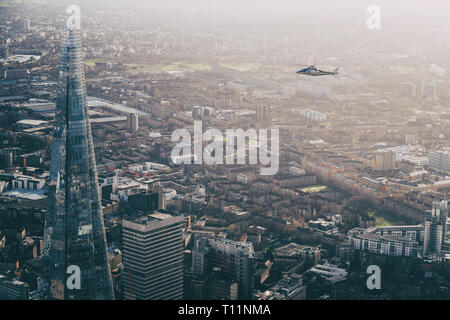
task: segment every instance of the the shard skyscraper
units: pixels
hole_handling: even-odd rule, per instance
[[[101,204],[97,181],[97,175],[91,129],[89,121],[84,70],[79,30],[65,30],[62,42],[62,52],[57,101],[55,130],[51,158],[51,166],[47,216],[46,221],[44,255],[49,261],[48,289],[50,297],[54,299],[114,299],[110,269],[107,257],[107,250]],[[75,270],[79,270],[79,278]]]

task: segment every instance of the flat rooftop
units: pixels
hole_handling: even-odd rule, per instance
[[[171,213],[158,211],[154,213],[150,213],[146,214],[139,211],[135,211],[128,216],[123,218],[122,223],[123,227],[131,229],[142,232],[146,232],[163,227],[169,225],[184,222],[185,219],[183,215],[169,214]]]

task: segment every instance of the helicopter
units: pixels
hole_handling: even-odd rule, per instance
[[[298,74],[312,76],[317,76],[334,75],[340,74],[338,73],[339,67],[332,71],[326,71],[318,69],[313,65],[311,65],[306,68],[302,69],[299,69],[296,73]]]

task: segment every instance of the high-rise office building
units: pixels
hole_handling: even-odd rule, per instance
[[[173,215],[159,212],[146,215],[136,214],[122,221],[123,251],[123,258],[124,270],[122,274],[123,295],[126,300],[178,300],[183,298],[183,253],[182,228],[184,224],[184,215]]]
[[[256,108],[256,121],[264,122],[267,121],[271,120],[271,107],[268,105],[258,105]]]
[[[446,224],[448,213],[448,206],[447,201],[437,202],[439,201],[434,201],[432,206],[432,210],[427,212],[425,216],[425,220],[423,252],[424,256],[440,255],[441,253],[442,244],[445,242]]]
[[[374,157],[374,161],[373,168],[377,170],[391,170],[395,168],[396,164],[396,156],[395,152],[390,151],[388,152],[377,152]]]
[[[216,268],[219,268],[222,275],[230,281],[235,281],[238,285],[238,295],[239,299],[252,299],[253,279],[253,269],[254,251],[252,243],[240,242],[224,239],[209,237],[196,237],[194,240],[194,246],[192,254],[192,271],[194,275],[202,276],[206,276]]]
[[[5,275],[0,275],[0,300],[29,300],[29,285],[23,282],[16,279],[8,279]]]
[[[131,132],[138,132],[139,128],[139,118],[137,113],[132,113],[130,114],[129,114],[127,119],[128,123],[128,128],[129,128]]]
[[[450,152],[448,151],[430,151],[428,155],[429,165],[430,167],[439,171],[446,172],[450,173]]]
[[[131,208],[139,210],[146,212],[152,212],[161,209],[165,210],[166,208],[165,200],[162,186],[158,185],[153,187],[145,192],[131,195],[128,197],[128,201]]]
[[[417,85],[411,82],[403,82],[402,85],[402,91],[403,95],[409,98],[415,98],[417,94]]]
[[[203,119],[204,113],[204,111],[202,107],[198,106],[194,106],[192,109],[192,116],[194,120],[199,120]]]
[[[111,275],[107,257],[105,234],[91,130],[88,113],[86,89],[81,47],[80,34],[78,30],[65,31],[63,35],[61,63],[58,88],[54,138],[52,148],[47,217],[46,218],[44,255],[49,261],[49,296],[54,299],[113,299]]]
[[[422,97],[425,98],[429,98],[436,99],[437,97],[437,87],[435,83],[428,83],[422,82]]]

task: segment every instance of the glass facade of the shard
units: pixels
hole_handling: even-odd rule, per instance
[[[55,130],[52,148],[50,178],[46,224],[44,254],[48,257],[49,267],[48,287],[50,297],[54,299],[113,299],[111,274],[107,259],[106,242],[101,207],[91,129],[88,115],[87,98],[79,30],[64,31],[62,43],[62,52],[57,101]],[[78,279],[76,272],[71,274],[70,270],[80,270]]]

